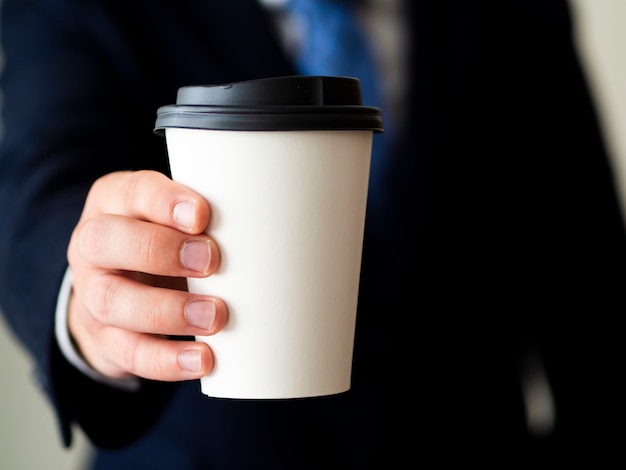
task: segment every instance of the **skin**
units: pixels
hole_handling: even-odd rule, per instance
[[[197,379],[209,373],[213,367],[213,354],[206,344],[188,339],[173,341],[168,336],[214,335],[224,327],[228,319],[227,307],[221,299],[187,292],[185,277],[207,277],[215,272],[219,264],[219,248],[204,232],[209,223],[210,209],[208,202],[199,194],[159,173],[150,171],[112,173],[97,180],[90,190],[80,219],[72,234],[67,254],[73,277],[73,290],[69,302],[68,327],[72,337],[86,361],[100,373],[113,378],[141,377],[154,380],[177,381]]]

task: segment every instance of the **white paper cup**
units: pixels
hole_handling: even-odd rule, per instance
[[[373,133],[382,130],[379,110],[361,106],[357,79],[325,77],[285,77],[211,87],[193,87],[179,90],[177,105],[160,108],[156,129],[164,130],[173,179],[198,191],[211,203],[212,217],[208,232],[220,247],[221,263],[218,272],[206,279],[188,278],[189,291],[222,297],[229,308],[229,322],[224,330],[210,337],[197,337],[212,348],[215,358],[215,369],[201,380],[202,393],[216,398],[277,399],[331,395],[349,390],[350,384],[363,234]],[[359,103],[319,105],[319,94],[340,94],[350,99],[350,93],[339,93],[344,87],[357,88]],[[267,87],[278,89],[280,109],[269,115],[260,109],[272,107],[272,94]],[[252,101],[260,86],[263,91],[260,104]],[[288,87],[296,88],[295,94],[284,99]],[[217,124],[210,119],[210,114],[220,114]],[[315,95],[314,104],[305,103],[311,94]],[[210,101],[219,101],[218,109],[212,108]],[[200,113],[204,113],[202,126],[198,124]],[[215,97],[216,91],[231,97]],[[305,119],[308,109],[314,121]],[[245,88],[243,95],[236,86]]]

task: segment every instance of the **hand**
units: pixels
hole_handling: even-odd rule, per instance
[[[206,277],[215,272],[219,262],[219,251],[216,243],[203,233],[208,224],[210,213],[208,202],[197,193],[154,171],[114,172],[97,180],[90,190],[79,222],[72,235],[68,249],[68,258],[73,277],[73,291],[69,302],[68,323],[70,334],[87,362],[100,373],[115,378],[134,376],[163,381],[178,381],[200,378],[213,369],[213,353],[205,343],[187,340],[170,340],[169,336],[213,335],[227,323],[227,309],[221,298],[187,293],[185,277]]]

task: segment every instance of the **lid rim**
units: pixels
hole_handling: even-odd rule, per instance
[[[167,128],[189,128],[210,130],[239,131],[275,131],[312,130],[359,130],[370,131],[378,133],[383,132],[382,120],[379,114],[342,115],[330,114],[292,114],[226,113],[203,114],[199,113],[175,113],[160,114],[156,121],[154,131],[158,133]]]

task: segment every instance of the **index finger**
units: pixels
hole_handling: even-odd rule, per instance
[[[86,202],[83,218],[87,218],[101,213],[122,215],[171,227],[190,234],[197,234],[203,232],[209,223],[210,209],[208,202],[199,194],[187,187],[173,181],[163,174],[155,171],[147,170],[138,171],[123,171],[111,173],[100,178],[93,184]]]

